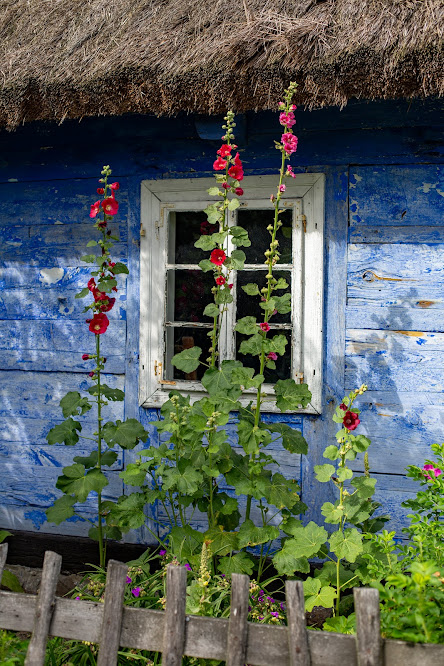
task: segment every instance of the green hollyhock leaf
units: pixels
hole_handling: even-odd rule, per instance
[[[102,529],[103,536],[109,539],[116,540],[120,540],[122,537],[122,533],[120,529],[116,526],[112,526],[104,525]],[[92,526],[88,532],[88,537],[95,541],[99,541],[99,532],[97,526]]]
[[[217,305],[221,305],[233,302],[233,297],[230,289],[225,286],[224,286],[217,291],[214,296],[215,302]]]
[[[191,495],[197,492],[202,484],[203,478],[202,474],[188,465],[186,460],[183,460],[184,464],[182,470],[177,467],[170,467],[165,470],[162,476],[163,484],[163,488],[166,490],[171,490],[187,495]]]
[[[122,422],[118,419],[115,424],[113,422],[109,422],[104,425],[102,431],[103,438],[110,447],[117,445],[125,449],[132,449],[138,444],[139,440],[145,442],[148,437],[148,433],[139,422],[137,419],[127,419],[126,421]]]
[[[173,356],[171,361],[172,365],[176,367],[180,370],[186,373],[190,373],[197,369],[201,361],[199,361],[202,351],[200,347],[196,346],[188,349],[185,349],[181,352]]]
[[[114,287],[118,286],[117,285],[117,281],[114,279],[103,279],[98,282],[97,286],[98,290],[104,293],[111,293]]]
[[[91,409],[92,406],[89,402],[87,398],[81,397],[80,393],[72,391],[74,392],[69,392],[61,399],[60,404],[64,417],[83,415],[84,414]]]
[[[204,534],[194,529],[187,525],[183,527],[172,527],[169,537],[170,547],[172,551],[180,560],[185,559],[190,559],[196,552],[200,553],[204,539]]]
[[[375,491],[376,479],[364,476],[360,476],[355,478],[351,481],[351,485],[356,488],[359,497],[364,498],[368,498],[372,497]]]
[[[359,493],[355,492],[353,495],[345,497],[344,501],[345,513],[348,521],[354,524],[358,524],[369,518],[371,509],[371,503],[368,499],[360,497]]]
[[[112,507],[110,517],[112,521],[116,521],[119,525],[121,527],[125,529],[137,529],[146,523],[146,517],[144,510],[146,503],[145,493],[135,493],[135,492],[125,497]]]
[[[350,469],[346,467],[338,467],[336,471],[336,475],[339,481],[339,482],[343,482],[353,477],[353,471]]]
[[[291,311],[291,293],[287,293],[280,296],[275,296],[273,297],[275,304],[274,308],[279,312],[277,313],[283,314],[287,313]]]
[[[217,246],[217,241],[212,237],[215,235],[202,235],[194,244],[195,247],[201,249],[205,251],[209,251],[213,249]]]
[[[234,198],[230,200],[228,204],[228,210],[232,211],[237,209],[239,207],[240,203],[238,199],[236,198]]]
[[[119,477],[123,480],[125,484],[138,487],[143,485],[147,473],[145,468],[140,465],[133,463],[127,465],[126,469],[119,473]]]
[[[243,367],[240,361],[227,360],[222,362],[219,369],[215,368],[209,368],[205,373],[201,380],[203,385],[206,389],[210,396],[214,396],[231,388],[233,383],[232,380],[232,373],[235,369]]]
[[[261,301],[259,305],[263,310],[267,312],[271,312],[274,311],[275,307],[275,302],[274,297],[265,301]]]
[[[335,503],[335,505],[329,502],[325,502],[322,507],[321,512],[324,517],[326,522],[330,524],[338,524],[343,516],[345,511],[340,509],[338,507],[339,502]]]
[[[238,548],[241,549],[248,547],[253,547],[273,540],[279,538],[279,528],[271,525],[263,527],[258,527],[250,520],[246,520],[241,526],[238,533]]]
[[[204,538],[205,542],[210,542],[209,547],[212,554],[221,556],[226,555],[234,550],[238,550],[238,534],[235,532],[226,532],[217,527],[205,531]]]
[[[351,437],[352,441],[353,450],[358,453],[361,452],[365,452],[371,444],[371,440],[363,435],[359,435]]]
[[[286,280],[282,277],[280,277],[279,279],[278,277],[277,283],[273,286],[274,290],[288,289],[289,285]]]
[[[232,243],[237,246],[243,246],[248,247],[251,245],[251,241],[249,239],[248,232],[243,228],[239,226],[234,226],[229,229],[229,232],[232,236]]]
[[[326,541],[328,537],[327,531],[312,521],[305,526],[300,527],[293,529],[293,538],[291,541],[294,547],[293,551],[296,557],[311,557],[315,555]],[[288,527],[286,527],[286,531],[288,531]]]
[[[204,259],[199,262],[199,266],[203,272],[208,272],[214,269],[214,264],[208,259]]]
[[[97,241],[95,240],[91,240],[87,243],[86,247],[93,247],[97,245]]]
[[[75,456],[72,460],[76,463],[82,464],[88,469],[96,466],[98,461],[98,452],[96,451],[92,451],[89,456],[85,457],[81,456]]]
[[[75,515],[73,507],[76,502],[76,498],[70,495],[64,495],[56,500],[55,500],[54,504],[45,511],[48,522],[54,523],[57,525]]]
[[[120,262],[116,262],[113,268],[112,267],[112,271],[115,275],[122,274],[129,274],[129,270],[127,266],[124,263]]]
[[[56,487],[66,494],[73,494],[77,499],[81,503],[85,502],[90,492],[93,491],[98,493],[102,491],[104,487],[109,484],[105,476],[99,469],[95,468],[90,470],[85,473],[85,466],[77,463],[70,466],[63,468],[63,475],[59,477],[56,483]]]
[[[310,566],[307,558],[297,556],[297,546],[293,542],[293,538],[285,541],[283,547],[273,556],[273,564],[280,575],[293,576],[296,572],[305,573],[309,573],[310,569]]]
[[[320,482],[326,482],[330,481],[331,477],[336,471],[335,466],[328,464],[322,465],[315,465],[314,470],[316,475],[316,479]]]
[[[293,379],[277,380],[274,388],[276,396],[276,402],[277,406],[281,411],[294,410],[307,407],[312,397],[312,395],[308,388],[307,384],[297,384]]]
[[[89,255],[85,255],[81,256],[80,260],[86,263],[94,263],[96,259],[97,258],[95,254],[87,254]]]
[[[339,450],[337,446],[333,445],[328,445],[330,446],[327,446],[323,454],[323,457],[334,461],[334,460],[338,459],[339,455]]]
[[[76,300],[77,299],[80,299],[86,297],[90,292],[90,291],[87,287],[85,288],[84,288],[79,292],[75,295]]]
[[[322,586],[321,580],[317,578],[315,579],[309,577],[303,582],[305,602],[305,610],[308,612],[312,611],[315,606],[320,606],[325,608],[329,608],[333,607],[336,597],[336,590],[329,586]]]
[[[119,389],[112,388],[105,384],[101,384],[100,388],[102,397],[112,401],[123,401],[125,396],[124,392]],[[89,394],[97,396],[98,394],[98,384],[92,386],[87,389]]]
[[[235,331],[236,331],[242,334],[248,335],[252,335],[256,334],[258,330],[257,321],[255,317],[251,316],[247,316],[238,320],[235,327]]]
[[[49,444],[52,445],[57,443],[62,444],[62,443],[69,446],[75,445],[79,440],[79,436],[77,432],[82,430],[81,424],[70,417],[65,421],[53,427],[49,432],[46,438]]]
[[[0,543],[3,543],[7,537],[12,536],[12,533],[11,533],[6,530],[0,530]]]
[[[292,453],[299,454],[306,454],[308,451],[308,446],[306,441],[300,431],[285,424],[280,423],[266,426],[268,430],[273,433],[278,433],[282,438],[282,444],[285,449]]]
[[[242,286],[242,290],[250,296],[259,295],[260,293],[258,285],[255,283],[249,283],[247,284]]]
[[[210,225],[214,224],[218,222],[222,219],[222,213],[219,209],[220,204],[216,203],[211,203],[204,211],[207,216]]]
[[[355,528],[346,528],[342,534],[339,530],[332,534],[329,539],[330,547],[337,557],[339,559],[345,559],[349,562],[353,563],[363,550],[362,540],[362,536]]]
[[[223,195],[223,192],[217,187],[215,186],[208,188],[207,193],[211,196],[216,196]]]
[[[7,569],[4,569],[1,578],[1,585],[13,592],[20,593],[24,593],[24,590],[21,585],[16,575]],[[14,657],[11,661],[7,657],[4,664],[8,665],[9,664],[20,663],[20,660],[16,661]],[[4,653],[5,657],[8,656]]]
[[[218,565],[218,571],[228,576],[235,573],[250,575],[253,573],[254,567],[254,561],[244,551],[231,556],[220,558]]]
[[[246,257],[245,253],[241,250],[234,250],[231,254],[231,258],[232,268],[236,270],[241,270],[244,268],[244,264],[246,259]]]
[[[253,377],[254,373],[254,369],[242,366],[234,369],[231,375],[231,380],[233,384],[237,384],[244,387],[246,389],[254,387],[255,388],[259,387],[264,381],[264,376],[259,374]]]
[[[262,350],[262,346],[263,336],[257,333],[246,340],[242,340],[239,350],[240,354],[246,355],[250,354],[254,356],[260,354]]]
[[[263,477],[256,482],[256,486],[257,492],[255,493],[256,499],[265,498],[268,503],[273,505],[280,509],[286,508],[290,509],[296,505],[299,501],[299,497],[298,493],[299,487],[297,483],[293,480],[286,479],[281,473],[275,473],[270,480]]]
[[[255,430],[254,426],[255,425],[246,420],[240,420],[238,427],[238,433],[239,443],[247,454],[257,453],[259,448],[259,444],[261,440],[261,432],[258,428]]]
[[[267,338],[265,342],[265,349],[266,353],[274,352],[281,356],[285,355],[285,349],[287,344],[287,340],[285,336],[281,334],[273,336],[272,338]]]
[[[336,586],[337,566],[336,562],[328,561],[324,562],[321,569],[316,569],[313,577],[318,578],[326,583]],[[340,585],[343,590],[355,586],[357,583],[357,579],[355,573],[345,568],[340,562],[339,567]]]
[[[205,308],[203,313],[205,316],[214,317],[218,317],[220,313],[220,312],[219,308],[213,303],[209,303]]]

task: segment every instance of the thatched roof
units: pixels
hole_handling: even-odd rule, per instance
[[[109,115],[133,112],[172,114],[179,112],[218,113],[229,107],[237,111],[274,108],[284,86],[291,80],[299,81],[298,102],[312,107],[346,104],[349,98],[386,98],[435,96],[444,94],[443,59],[444,0],[209,0],[0,0],[0,124],[12,127],[27,120],[75,118],[90,115]]]

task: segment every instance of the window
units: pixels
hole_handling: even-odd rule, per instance
[[[187,375],[173,367],[170,362],[173,355],[188,347],[199,346],[205,351],[209,346],[210,319],[203,316],[204,307],[212,300],[213,272],[201,272],[198,262],[209,255],[193,246],[202,233],[213,233],[202,210],[216,199],[205,192],[215,184],[213,177],[191,179],[142,181],[140,368],[139,400],[143,407],[159,407],[167,400],[169,391],[176,388],[198,398],[202,396],[201,369]],[[287,210],[279,217],[283,223],[280,245],[281,259],[275,270],[275,276],[283,275],[290,286],[292,307],[291,313],[274,316],[270,322],[272,329],[285,335],[288,340],[285,356],[280,357],[274,371],[267,370],[265,392],[269,394],[263,407],[263,411],[277,411],[271,386],[277,379],[293,378],[307,383],[313,395],[312,403],[302,412],[315,414],[320,412],[321,396],[322,343],[324,174],[298,174],[295,179],[286,179],[287,188],[283,206]],[[245,294],[241,287],[249,282],[265,282],[264,252],[270,242],[266,227],[273,218],[274,210],[268,196],[276,189],[276,176],[250,176],[241,183],[245,192],[238,209],[230,213],[230,225],[239,224],[248,230],[252,246],[242,248],[246,255],[245,269],[234,274],[233,289],[234,302],[230,305],[220,338],[221,360],[238,358],[246,365],[255,365],[257,358],[237,354],[243,336],[234,331],[236,319],[249,315],[261,316],[258,300]],[[246,391],[245,403],[250,399]]]

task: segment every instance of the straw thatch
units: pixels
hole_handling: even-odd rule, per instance
[[[107,0],[0,0],[0,43],[1,55],[0,124],[12,127],[27,120],[73,118],[88,115],[110,115],[131,112],[152,112],[156,114],[173,114],[182,111],[204,113],[220,112],[229,107],[239,111],[274,108],[284,86],[291,80],[299,81],[298,102],[310,106],[343,105],[352,97],[369,99],[442,95],[444,91],[443,64],[444,0],[209,0]]]

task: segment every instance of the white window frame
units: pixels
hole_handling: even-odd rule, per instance
[[[194,178],[142,181],[141,188],[140,289],[140,335],[139,402],[142,407],[159,408],[168,398],[168,393],[174,388],[190,394],[193,400],[201,398],[205,392],[200,382],[164,380],[166,296],[166,274],[168,266],[168,215],[169,211],[202,210],[216,199],[207,195],[206,190],[215,184],[214,178]],[[320,414],[322,385],[322,324],[323,316],[324,198],[325,174],[297,174],[295,179],[286,179],[286,190],[283,207],[293,208],[293,262],[292,275],[293,377],[295,381],[307,383],[313,399],[308,406],[292,413]],[[246,194],[241,199],[241,208],[272,208],[269,196],[276,188],[276,176],[248,176],[241,182]],[[235,351],[234,314],[229,310],[224,330],[221,334],[221,353],[232,359]],[[266,398],[263,404],[263,412],[278,412],[270,385],[265,385]],[[251,398],[246,391],[241,401],[247,405]],[[279,269],[286,270],[286,265],[279,265]]]

